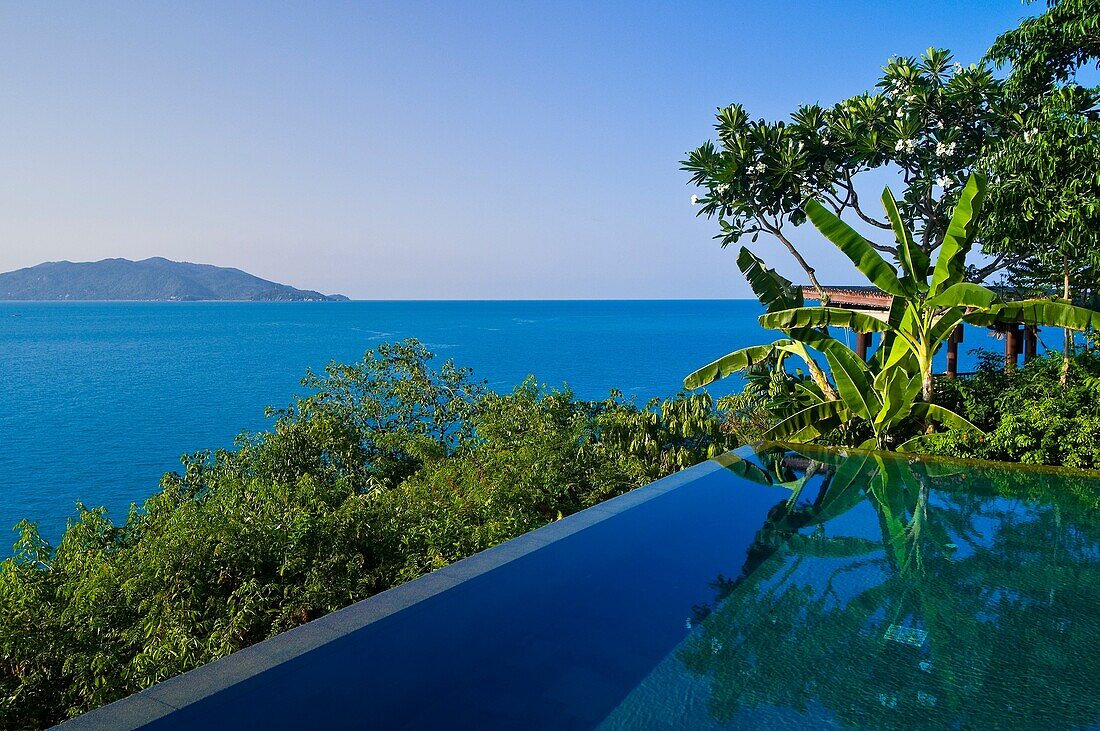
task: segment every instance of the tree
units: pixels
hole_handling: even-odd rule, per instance
[[[1031,282],[1044,280],[1060,289],[1062,298],[1070,300],[1077,285],[1094,290],[1097,282],[1081,279],[1092,276],[1100,263],[1100,120],[1097,113],[1098,94],[1077,86],[1067,86],[1044,94],[1024,112],[1013,116],[1014,135],[1001,142],[981,161],[992,182],[990,213],[982,230],[987,250],[1016,255],[1019,264],[1009,274],[1027,273]],[[1073,347],[1072,330],[1065,330],[1065,372]]]
[[[1092,61],[1100,68],[1100,3],[1096,0],[1047,0],[1048,11],[1036,17],[1025,19],[1018,28],[1003,34],[996,39],[989,52],[988,57],[998,65],[1011,64],[1013,70],[1009,82],[1010,86],[1034,96],[1059,84],[1070,82],[1077,70]]]
[[[884,166],[897,171],[905,186],[898,205],[902,220],[915,231],[917,245],[928,255],[939,245],[963,183],[986,145],[1003,133],[1006,100],[1000,83],[986,64],[963,67],[944,49],[930,49],[920,58],[891,58],[874,93],[866,93],[825,108],[814,104],[801,107],[786,121],[753,120],[738,103],[717,110],[716,142],[706,141],[681,163],[703,194],[693,197],[700,207],[698,215],[717,218],[720,230],[716,237],[724,247],[749,235],[755,241],[761,233],[775,237],[788,249],[819,294],[822,289],[812,265],[787,237],[787,225],[798,226],[806,220],[805,200],[817,199],[837,216],[846,216],[887,233],[891,222],[868,212],[860,201],[860,174]],[[974,274],[980,279],[1007,264],[1007,257],[998,257]],[[873,242],[875,250],[898,257],[897,244]]]
[[[803,389],[812,403],[792,413],[782,413],[782,420],[768,432],[772,438],[812,441],[853,422],[866,424],[873,434],[863,445],[886,449],[915,421],[938,422],[954,428],[976,429],[958,414],[933,403],[932,358],[959,324],[991,325],[1002,322],[1060,326],[1080,330],[1100,325],[1100,313],[1077,307],[1068,301],[1049,298],[1004,302],[996,292],[978,284],[965,282],[966,259],[973,245],[985,189],[984,178],[973,174],[962,192],[933,264],[902,219],[900,208],[887,187],[881,200],[896,237],[899,265],[897,269],[880,256],[874,245],[817,200],[805,205],[807,215],[820,232],[839,249],[872,284],[893,297],[886,318],[830,306],[805,307],[797,300],[785,299],[786,309],[771,308],[760,319],[761,326],[777,329],[821,353],[830,366],[838,398]],[[736,351],[688,376],[684,386],[697,387],[749,366],[767,354],[756,347]],[[883,341],[870,366],[824,329],[830,326],[848,327],[858,332],[883,332]],[[769,347],[791,350],[786,340]],[[777,283],[771,290],[782,291]]]
[[[1097,289],[1096,270],[1100,263],[1100,115],[1097,108],[1100,89],[1086,89],[1073,80],[1078,68],[1091,61],[1100,62],[1100,3],[1095,0],[1052,0],[1046,13],[1024,21],[1019,28],[1000,35],[988,54],[996,64],[1012,66],[1006,89],[1017,101],[1018,111],[1011,116],[1009,133],[987,149],[979,165],[991,179],[990,214],[981,234],[988,250],[1013,256],[1019,264],[1010,270],[1010,281],[1058,287],[1066,300],[1080,287],[1086,292]],[[1068,377],[1073,341],[1070,329],[1065,330],[1062,382]]]

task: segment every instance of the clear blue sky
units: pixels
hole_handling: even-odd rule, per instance
[[[712,242],[713,224],[694,217],[679,159],[710,136],[714,108],[737,100],[755,116],[783,116],[802,102],[829,102],[870,89],[888,56],[919,53],[931,44],[951,48],[963,64],[978,60],[996,35],[1042,7],[1013,0],[918,2],[752,2],[253,3],[149,2],[126,4],[8,2],[0,11],[0,271],[47,260],[164,257],[239,267],[270,279],[359,298],[548,298],[723,297],[748,295],[730,252]],[[847,270],[816,245],[810,253],[831,282],[850,280]],[[795,275],[774,245],[761,239],[758,250]]]

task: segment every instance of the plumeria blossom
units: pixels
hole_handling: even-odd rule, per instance
[[[944,176],[940,176],[935,179],[935,184],[941,188],[946,189],[952,186],[954,182],[951,178]]]
[[[935,152],[938,157],[949,157],[955,154],[956,143],[953,141],[948,143],[942,142],[937,142]]]
[[[694,206],[698,204],[699,202],[699,198],[697,195],[693,194],[691,197],[691,205]]]
[[[1025,143],[1031,143],[1039,133],[1039,130],[1035,129],[1031,129],[1024,132],[1023,136]]]
[[[917,144],[915,140],[911,139],[899,139],[895,145],[895,151],[912,153],[916,150]]]
[[[766,171],[766,165],[762,161],[758,161],[758,162],[751,166],[750,165],[750,170],[756,174],[760,174]]]

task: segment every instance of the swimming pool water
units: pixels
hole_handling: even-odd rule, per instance
[[[422,579],[450,582],[399,611],[385,613],[386,594],[340,612],[317,647],[225,687],[218,687],[218,662],[180,679],[171,693],[149,696],[164,704],[191,696],[149,728],[581,728],[1086,728],[1100,724],[1100,516],[1100,480],[1085,475],[960,462],[920,461],[876,453],[799,450],[774,445],[727,455],[515,540],[518,556],[483,570],[477,556]],[[343,634],[337,625],[357,616],[367,618]],[[415,591],[417,581],[392,591]]]

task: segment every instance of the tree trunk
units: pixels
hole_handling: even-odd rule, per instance
[[[1073,331],[1068,328],[1064,328],[1064,354],[1060,382],[1062,386],[1066,386],[1068,383],[1071,353],[1073,349]],[[1070,278],[1068,266],[1068,262],[1064,257],[1064,282],[1063,296],[1065,300],[1070,300]]]

